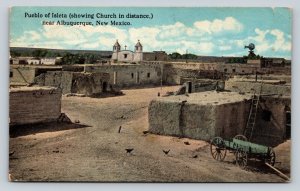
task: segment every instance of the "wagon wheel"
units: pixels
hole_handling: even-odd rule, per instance
[[[244,141],[247,141],[247,137],[243,135],[239,135],[241,134],[237,135],[233,138],[236,139]]]
[[[210,146],[211,154],[214,159],[219,161],[223,161],[226,156],[227,151],[226,148],[224,141],[221,137],[216,137],[212,139],[211,142]]]
[[[235,154],[236,156],[236,163],[239,167],[244,168],[247,166],[248,162],[248,156],[247,152],[243,151],[242,149],[238,149]]]
[[[274,166],[276,158],[275,151],[271,148],[270,147],[266,160],[265,158],[265,162],[270,164],[270,165]]]

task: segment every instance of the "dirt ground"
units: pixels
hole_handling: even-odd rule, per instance
[[[10,132],[10,162],[9,167],[12,181],[81,181],[120,182],[284,182],[286,181],[267,168],[254,161],[255,164],[244,170],[236,166],[234,160],[234,156],[231,152],[222,163],[211,158],[208,142],[183,138],[154,135],[145,132],[148,127],[148,104],[159,93],[163,94],[168,91],[178,90],[178,86],[168,86],[170,87],[123,90],[125,95],[114,97],[99,98],[77,97],[62,97],[62,110],[74,123],[70,124],[62,123],[41,124],[33,126],[22,126],[11,128]],[[290,172],[290,140],[275,148],[278,163],[274,164],[288,176]],[[125,149],[133,149],[132,153],[127,153]],[[170,150],[168,154],[164,154],[163,150]]]

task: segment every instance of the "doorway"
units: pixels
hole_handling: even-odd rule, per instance
[[[102,85],[102,92],[107,92],[107,88],[108,84],[107,82],[103,82]]]

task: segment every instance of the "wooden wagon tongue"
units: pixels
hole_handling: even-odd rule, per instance
[[[264,164],[273,170],[278,173],[278,175],[288,181],[290,181],[290,178],[279,170],[273,166],[268,163],[266,163]]]

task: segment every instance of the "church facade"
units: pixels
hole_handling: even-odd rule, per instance
[[[121,50],[121,46],[117,40],[113,46],[113,52],[111,60],[114,62],[120,62],[137,63],[143,61],[163,61],[167,60],[167,54],[163,51],[143,52],[143,47],[139,40],[135,46],[134,51],[128,50],[126,50],[127,46],[126,45],[124,50]]]

